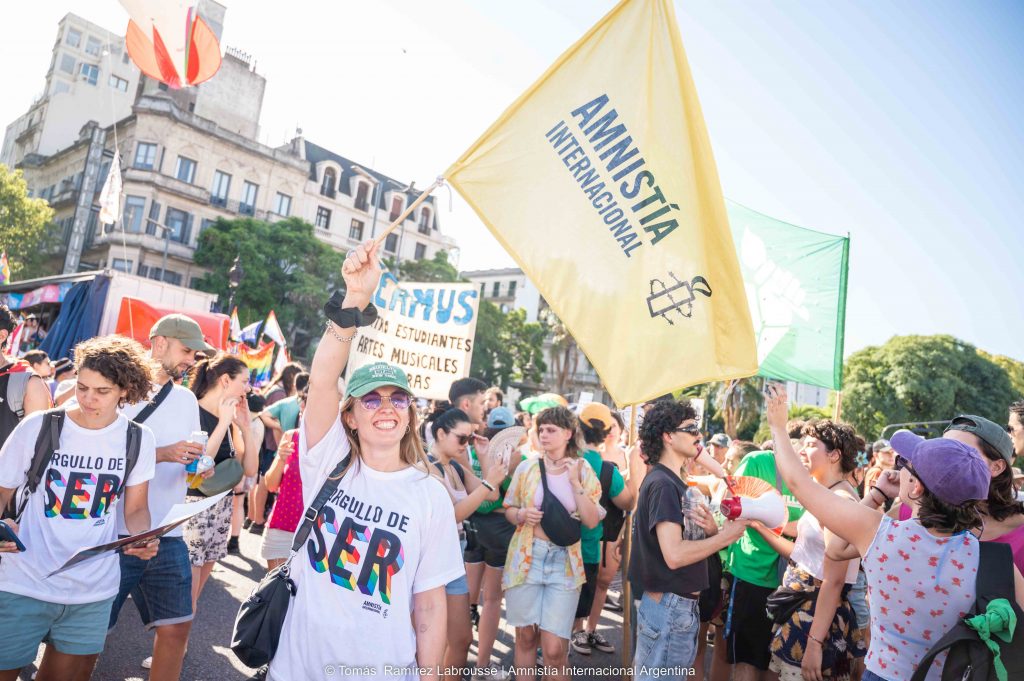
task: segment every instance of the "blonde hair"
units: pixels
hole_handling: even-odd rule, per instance
[[[419,435],[418,420],[414,405],[411,401],[407,411],[409,418],[408,428],[400,443],[400,460],[407,465],[419,468],[428,476],[431,466]],[[361,462],[362,456],[361,449],[357,432],[348,425],[343,417],[346,412],[351,411],[357,401],[356,397],[347,397],[342,402],[339,416],[350,445],[350,449],[353,456],[348,466],[340,473],[339,478],[345,475],[358,458]]]

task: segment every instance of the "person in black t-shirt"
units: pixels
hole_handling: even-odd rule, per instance
[[[747,527],[747,521],[726,521],[720,531],[707,507],[696,507],[689,517],[704,531],[706,539],[684,540],[684,519],[682,503],[688,489],[681,475],[687,464],[699,455],[701,434],[693,407],[686,401],[666,401],[658,401],[646,414],[640,432],[643,451],[650,466],[641,486],[635,518],[635,544],[628,577],[644,591],[637,617],[637,645],[634,661],[635,680],[678,677],[679,669],[693,667],[700,623],[698,601],[700,592],[708,587],[707,557],[736,541]]]

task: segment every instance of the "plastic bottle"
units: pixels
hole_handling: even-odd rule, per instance
[[[208,434],[204,431],[193,431],[189,437],[188,442],[195,443],[202,445],[203,450],[202,454],[205,454],[206,447],[208,440]],[[197,472],[197,466],[199,459],[197,458],[186,465],[185,469],[188,473],[193,474]]]
[[[196,465],[196,471],[189,473],[188,478],[188,484],[192,489],[196,489],[200,487],[203,481],[203,473],[214,467],[214,459],[206,455],[203,455],[195,461]]]
[[[706,538],[706,534],[704,530],[693,518],[697,507],[702,507],[708,510],[708,504],[706,499],[700,490],[694,482],[687,482],[687,489],[682,501],[682,507],[684,518],[684,540],[700,540]]]

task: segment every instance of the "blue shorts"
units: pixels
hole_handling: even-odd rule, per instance
[[[188,549],[181,537],[161,537],[157,555],[148,561],[120,554],[120,564],[121,576],[119,593],[113,603],[109,619],[109,630],[115,626],[120,610],[130,593],[147,631],[155,627],[191,621],[193,617],[192,606],[192,577]]]
[[[25,596],[0,591],[0,642],[0,669],[6,670],[22,668],[32,663],[37,655],[39,646],[44,640],[61,653],[71,655],[93,655],[103,651],[106,635],[105,624],[108,620],[114,597],[91,603],[71,605],[52,603]]]
[[[453,596],[466,595],[469,593],[469,589],[467,575],[463,574],[462,576],[448,583],[445,587],[445,591],[446,595]]]
[[[574,585],[574,579],[566,576],[566,564],[569,558],[567,549],[546,541],[534,538],[533,543],[530,568],[525,583],[510,588],[505,591],[506,607],[506,620],[509,625],[517,627],[536,625],[543,631],[547,631],[565,639],[570,639],[581,590]]]

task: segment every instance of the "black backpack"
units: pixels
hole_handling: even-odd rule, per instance
[[[606,515],[603,521],[603,531],[602,542],[613,542],[618,539],[625,521],[625,512],[614,504],[610,496],[613,474],[616,468],[613,463],[603,460],[599,478],[601,487],[601,494],[600,503],[606,511]]]
[[[48,465],[60,442],[60,435],[67,412],[61,407],[43,412],[43,418],[35,445],[34,454],[28,470],[26,482],[14,493],[2,516],[19,522],[31,496],[37,490]],[[139,457],[141,445],[141,427],[133,421],[129,421],[127,440],[125,473],[117,493],[118,499],[122,495],[128,478]]]
[[[924,681],[935,657],[948,649],[948,654],[942,670],[941,681],[994,681],[998,680],[993,653],[975,630],[966,624],[967,620],[986,611],[990,602],[1001,598],[1008,601],[1017,619],[1012,641],[1005,642],[993,632],[989,639],[999,646],[1000,660],[1004,666],[1009,680],[1024,678],[1024,614],[1015,600],[1014,563],[1010,545],[983,541],[980,545],[979,565],[976,580],[976,600],[968,614],[940,639],[921,661],[911,681]]]

